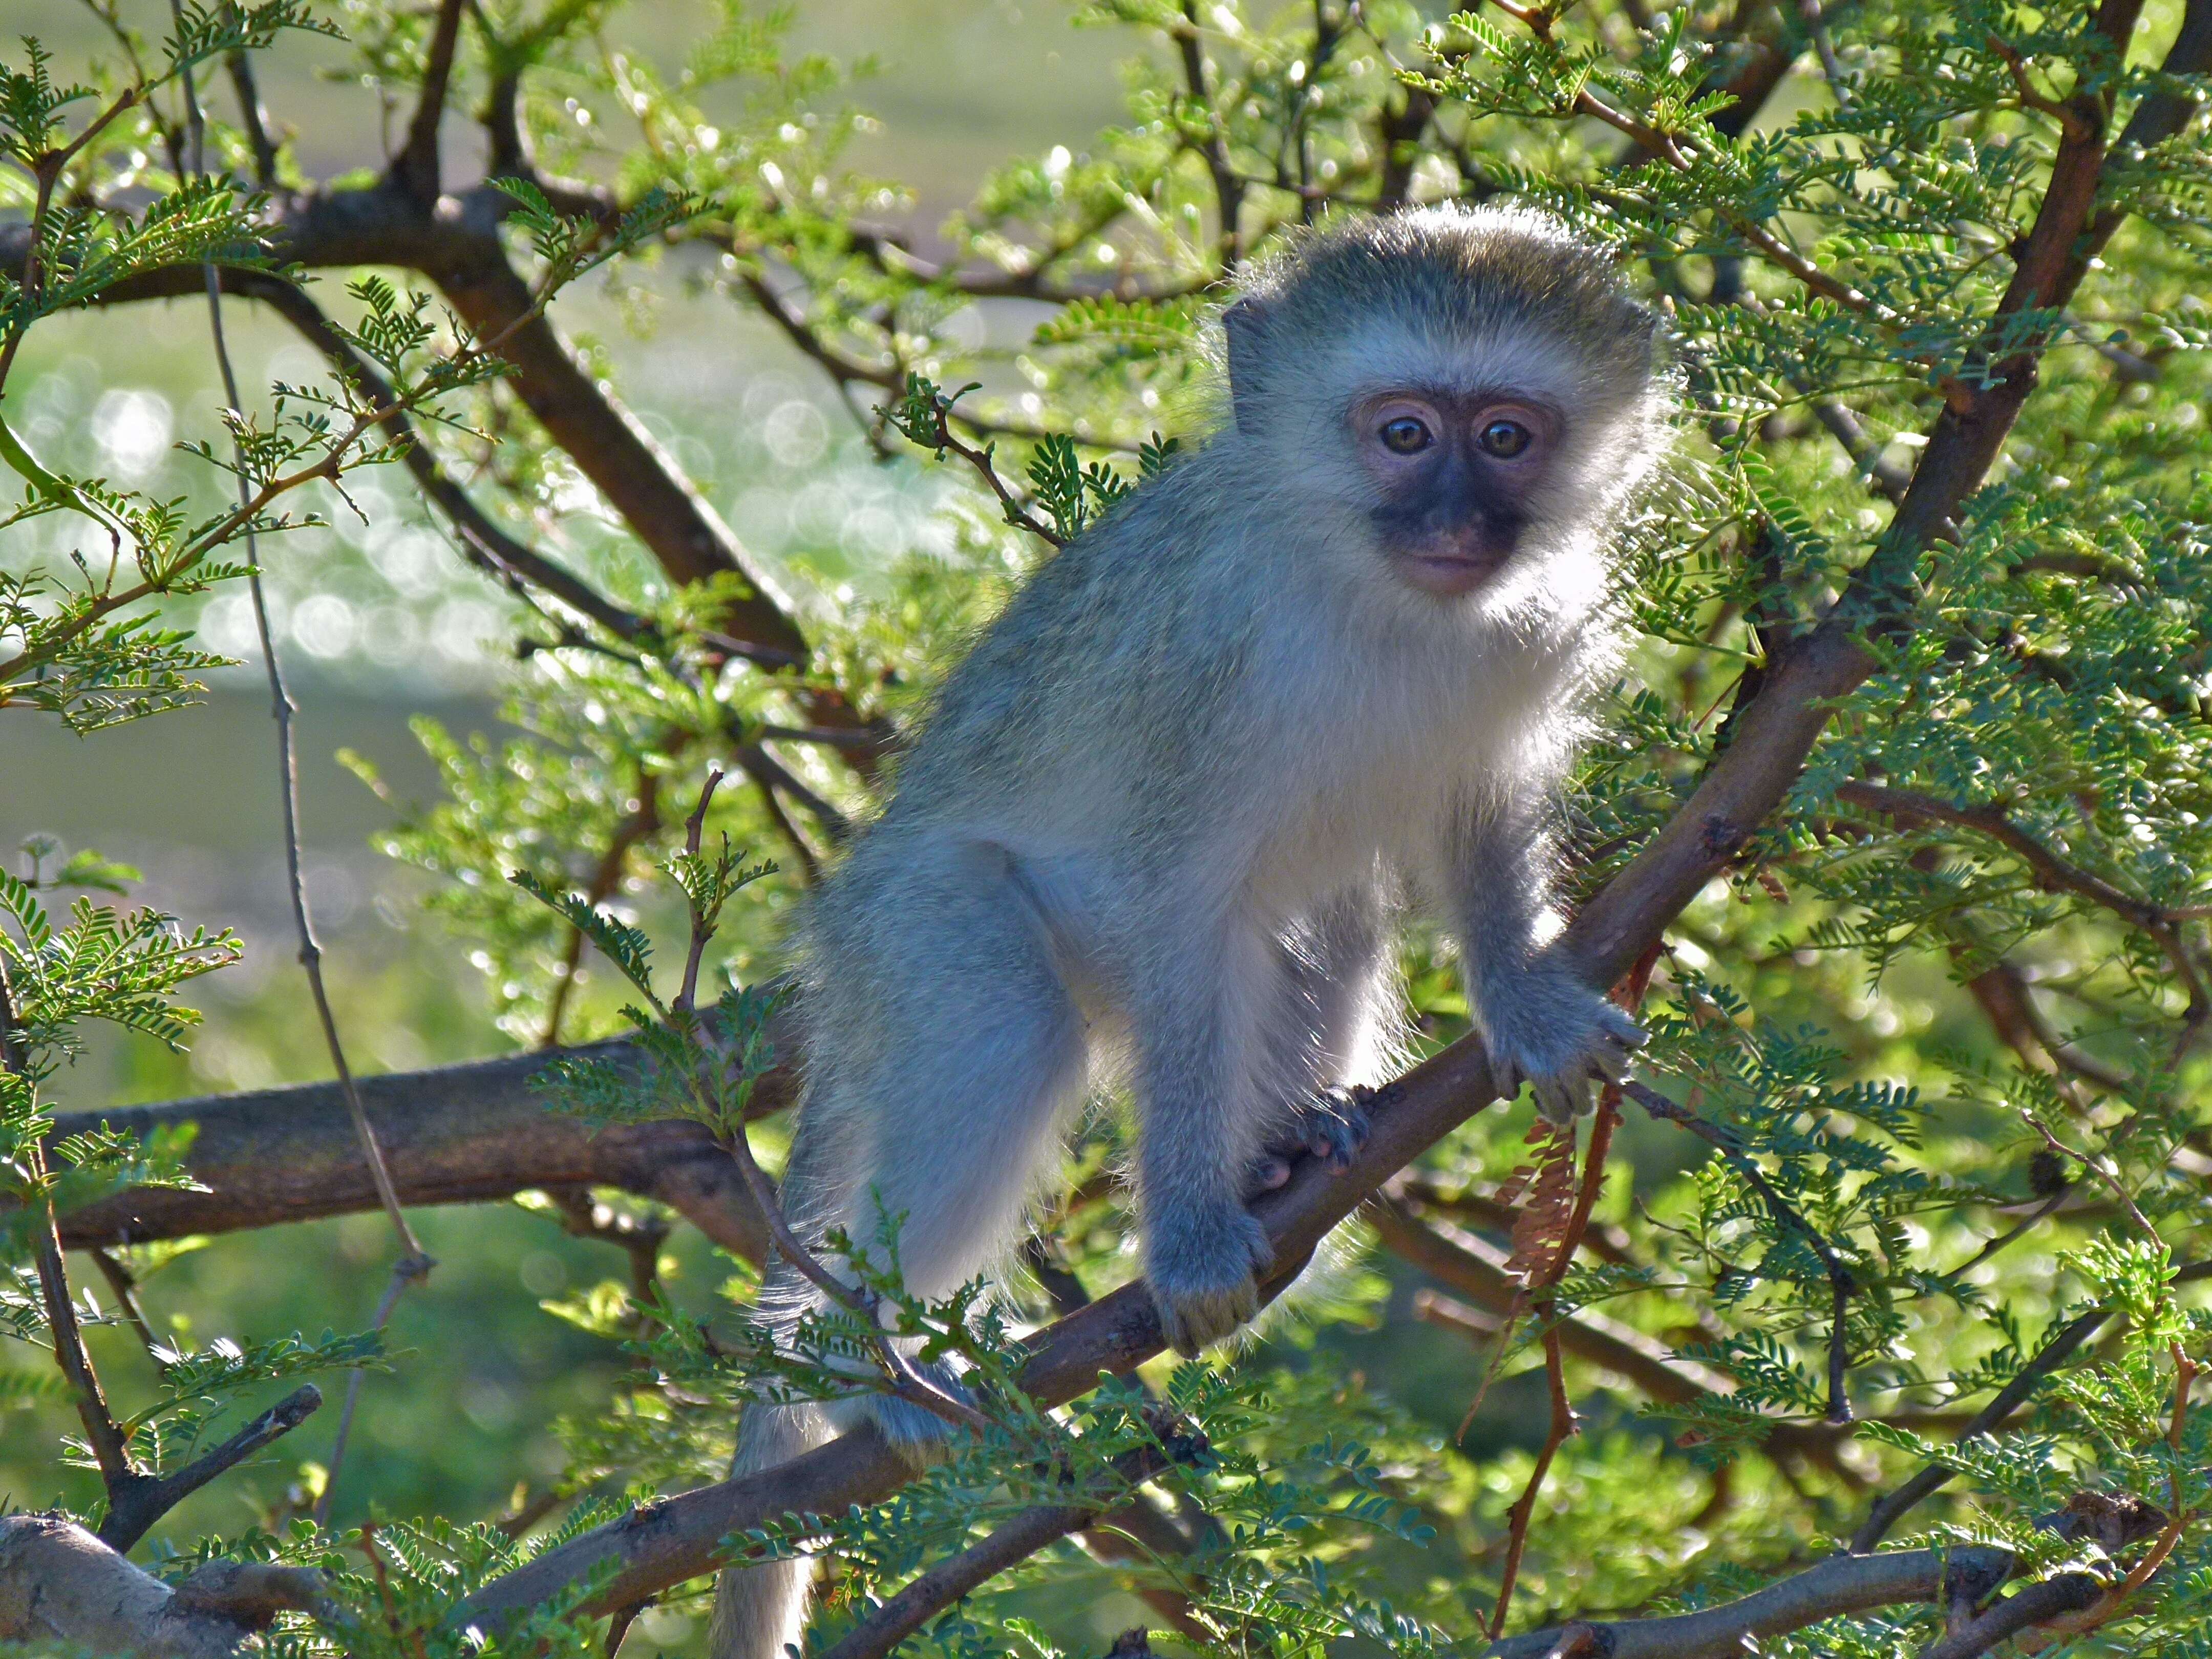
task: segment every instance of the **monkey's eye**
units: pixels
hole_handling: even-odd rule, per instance
[[[1498,419],[1486,423],[1477,436],[1478,446],[1486,453],[1499,459],[1511,459],[1522,453],[1530,443],[1533,435],[1524,425],[1509,419]]]
[[[1422,421],[1411,416],[1400,416],[1387,422],[1381,429],[1380,436],[1387,447],[1395,453],[1401,454],[1415,453],[1429,447],[1433,441],[1430,429]]]

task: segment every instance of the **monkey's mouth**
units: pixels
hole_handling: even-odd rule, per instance
[[[1492,580],[1504,560],[1489,550],[1462,550],[1432,546],[1425,548],[1394,550],[1393,562],[1401,578],[1417,590],[1437,597],[1459,597],[1473,591]]]

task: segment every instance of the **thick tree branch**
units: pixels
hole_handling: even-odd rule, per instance
[[[501,1200],[525,1189],[566,1186],[611,1186],[670,1204],[724,1249],[757,1261],[766,1247],[766,1231],[729,1159],[702,1126],[676,1121],[612,1127],[594,1135],[580,1121],[550,1111],[531,1083],[562,1054],[610,1057],[627,1065],[632,1045],[623,1041],[359,1080],[402,1200],[409,1206]],[[336,1086],[328,1083],[60,1116],[57,1138],[107,1124],[138,1135],[195,1124],[198,1132],[185,1163],[205,1192],[138,1188],[61,1218],[63,1243],[76,1249],[266,1226],[376,1208],[378,1199]],[[763,1114],[789,1103],[789,1075],[781,1070],[761,1082],[754,1108]]]
[[[229,1659],[279,1610],[295,1609],[326,1615],[331,1611],[319,1573],[258,1563],[214,1562],[198,1570],[173,1588],[142,1570],[73,1522],[57,1516],[18,1513],[0,1517],[0,1641],[48,1644],[123,1659]]]
[[[1764,1645],[1765,1639],[1834,1618],[1887,1606],[1946,1600],[1949,1586],[1970,1577],[1987,1591],[2010,1572],[2012,1557],[2003,1550],[1969,1547],[1942,1552],[1923,1550],[1872,1555],[1838,1555],[1741,1599],[1697,1612],[1669,1617],[1581,1626],[1593,1634],[1593,1644],[1583,1650],[1611,1659],[1733,1659]],[[1543,1659],[1557,1651],[1565,1631],[1556,1627],[1510,1638],[1490,1647],[1485,1659]]]
[[[650,630],[645,619],[617,605],[562,567],[528,549],[501,529],[445,471],[408,417],[403,414],[386,424],[392,441],[404,444],[404,463],[426,495],[447,517],[468,557],[496,578],[536,586],[623,639],[635,639]],[[270,305],[339,371],[353,378],[379,406],[395,402],[394,392],[373,367],[360,357],[309,296],[295,285],[252,272],[233,272],[225,288]]]
[[[2098,1579],[2087,1573],[2069,1572],[2029,1585],[1923,1650],[1920,1659],[1972,1659],[2032,1626],[2086,1609],[2097,1601],[2104,1588]]]
[[[793,660],[804,660],[809,647],[789,602],[633,415],[577,364],[545,316],[532,313],[531,291],[507,259],[497,228],[513,204],[498,191],[484,185],[425,205],[391,179],[366,189],[297,191],[273,199],[264,233],[274,260],[319,270],[374,266],[409,268],[431,279],[479,338],[501,338],[499,353],[515,370],[511,382],[526,407],[613,507],[675,582],[690,583],[734,573],[748,590],[724,607],[724,631]],[[200,266],[158,270],[103,293],[103,305],[202,292]],[[19,273],[29,247],[27,226],[0,226],[0,272]]]

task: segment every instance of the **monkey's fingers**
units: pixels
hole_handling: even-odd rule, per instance
[[[1614,1040],[1600,1042],[1589,1056],[1591,1065],[1605,1081],[1618,1085],[1626,1079],[1632,1059],[1633,1048]]]
[[[1194,1359],[1206,1348],[1231,1336],[1258,1310],[1257,1281],[1249,1278],[1240,1285],[1204,1293],[1172,1297],[1156,1297],[1164,1337],[1174,1352]]]
[[[1590,1109],[1587,1080],[1583,1077],[1563,1073],[1534,1080],[1535,1103],[1540,1114],[1554,1124],[1563,1127],[1571,1126],[1577,1116]]]

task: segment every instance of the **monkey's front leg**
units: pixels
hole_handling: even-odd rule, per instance
[[[1447,860],[1469,1002],[1490,1054],[1499,1088],[1510,1098],[1525,1080],[1533,1086],[1538,1109],[1555,1123],[1565,1124],[1591,1107],[1592,1084],[1624,1076],[1629,1056],[1647,1040],[1636,1022],[1589,982],[1559,944],[1559,922],[1549,902],[1552,853],[1532,802],[1488,812],[1464,809],[1447,832]]]
[[[1140,1116],[1137,1188],[1144,1232],[1145,1271],[1170,1346],[1188,1357],[1232,1334],[1258,1310],[1257,1278],[1273,1259],[1264,1228],[1242,1206],[1244,1176],[1256,1150],[1263,1109],[1255,1069],[1272,965],[1262,938],[1183,940],[1174,948],[1150,952],[1136,1019]]]

